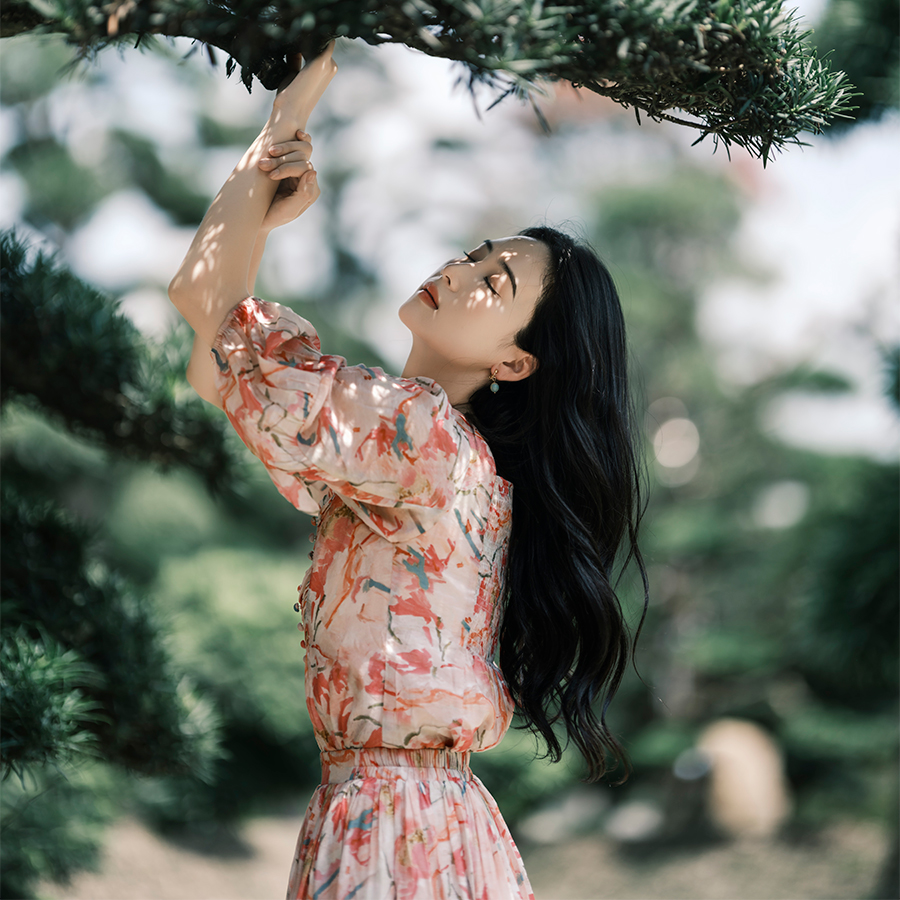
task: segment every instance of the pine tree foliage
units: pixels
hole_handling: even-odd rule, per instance
[[[255,75],[267,89],[274,89],[289,71],[287,59],[297,52],[314,53],[332,36],[356,37],[370,44],[400,43],[431,56],[460,61],[467,70],[469,84],[486,83],[503,95],[532,96],[541,80],[572,82],[657,119],[677,121],[725,143],[746,147],[765,161],[773,150],[800,141],[800,132],[818,133],[830,119],[847,116],[853,94],[842,73],[832,72],[805,43],[805,36],[779,0],[609,0],[553,5],[534,0],[407,0],[387,3],[368,0],[222,0],[8,0],[2,12],[3,37],[33,31],[61,31],[88,55],[113,43],[138,42],[149,35],[184,36],[206,44],[212,60],[214,47],[226,52],[228,74],[238,65],[247,88]],[[677,109],[690,116],[671,115]]]
[[[46,634],[35,641],[24,627],[3,635],[0,644],[0,701],[3,711],[3,725],[0,737],[0,759],[4,764],[4,779],[13,773],[22,778],[26,767],[74,760],[95,750],[95,738],[91,728],[98,719],[98,703],[87,698],[78,685],[100,685],[97,673],[81,659],[75,650],[65,650]]]
[[[173,395],[173,366],[152,357],[139,332],[106,297],[39,252],[29,262],[26,246],[11,233],[0,234],[0,272],[3,288],[0,305],[0,403],[12,397],[24,397],[59,417],[68,428],[128,457],[165,465],[179,464],[197,472],[211,489],[222,489],[235,479],[235,458],[226,439],[222,422],[208,414],[199,400],[177,403]]]
[[[0,599],[0,687],[3,709],[0,725],[0,763],[4,784],[2,896],[32,897],[38,877],[63,879],[97,855],[98,829],[109,814],[97,816],[91,788],[76,789],[54,778],[81,776],[92,757],[141,774],[211,781],[222,754],[220,715],[171,659],[166,634],[148,598],[98,561],[91,535],[60,508],[52,492],[53,475],[37,481],[12,459],[4,468],[0,528]],[[192,468],[214,489],[239,480],[222,424],[206,415],[199,401],[176,403],[177,386],[183,382],[184,346],[178,337],[160,347],[150,346],[107,298],[7,233],[0,237],[2,348],[2,400],[29,404],[116,457]],[[44,796],[53,784],[54,798]]]
[[[102,831],[116,812],[105,796],[115,789],[108,773],[95,767],[79,770],[46,767],[30,771],[27,785],[14,778],[5,781],[0,796],[0,897],[21,900],[36,900],[48,896],[38,889],[39,882],[50,880],[65,883],[79,870],[96,867],[100,860]]]
[[[210,706],[196,696],[172,667],[160,628],[146,601],[113,573],[89,573],[88,535],[49,503],[39,506],[19,498],[11,488],[4,488],[0,513],[0,594],[3,600],[3,681],[2,760],[4,767],[20,772],[26,764],[60,759],[64,751],[82,750],[95,736],[97,755],[133,770],[150,774],[181,773],[207,775],[217,754],[217,718]]]

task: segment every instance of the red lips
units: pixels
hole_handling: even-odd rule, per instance
[[[431,306],[436,310],[439,308],[439,305],[436,291],[433,284],[429,282],[425,284],[420,291],[420,295],[426,303]]]

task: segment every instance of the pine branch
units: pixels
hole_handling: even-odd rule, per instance
[[[49,504],[38,508],[4,487],[0,509],[0,589],[5,637],[0,663],[0,683],[3,687],[2,763],[14,770],[89,748],[107,760],[146,774],[192,773],[206,779],[219,753],[217,716],[208,704],[194,696],[173,666],[149,604],[113,574],[88,576],[87,534]],[[44,719],[36,729],[35,719]]]
[[[97,702],[84,696],[78,685],[100,686],[99,674],[85,663],[74,650],[66,650],[46,635],[35,641],[23,627],[14,632],[4,635],[0,648],[0,700],[3,709],[2,732],[0,736],[0,763],[4,768],[4,779],[13,772],[22,778],[26,767],[65,762],[86,755],[96,755],[96,739],[91,729],[99,719]]]
[[[469,86],[486,83],[500,94],[532,98],[544,81],[567,81],[594,91],[656,119],[677,122],[725,144],[743,146],[764,160],[787,143],[800,143],[801,132],[817,133],[833,118],[848,117],[852,92],[842,73],[831,71],[804,42],[805,36],[779,0],[600,0],[556,6],[533,0],[407,0],[382,4],[371,0],[225,0],[215,3],[193,0],[12,0],[0,12],[4,35],[40,29],[65,33],[87,56],[113,43],[156,35],[189,37],[226,52],[228,74],[238,65],[248,89],[254,76],[272,90],[288,72],[287,58],[298,51],[310,55],[335,35],[361,39],[370,44],[400,43],[431,56],[455,60],[466,66]],[[34,9],[40,12],[40,25],[34,25]]]
[[[98,784],[108,785],[109,781],[102,776],[98,779],[95,769],[84,779],[70,770],[49,766],[41,769],[32,769],[25,783],[13,778],[5,781],[0,796],[0,841],[2,845],[2,865],[0,869],[0,897],[29,899],[47,896],[41,887],[49,879],[65,885],[77,871],[96,870],[100,862],[102,828],[116,815]]]
[[[173,366],[151,358],[139,331],[101,294],[40,254],[28,263],[25,247],[10,233],[0,234],[0,275],[3,285],[0,303],[0,401],[18,395],[38,402],[44,410],[59,417],[70,429],[131,458],[151,461],[161,465],[181,464],[197,472],[211,489],[223,490],[237,479],[235,458],[225,438],[225,427],[206,413],[200,400],[179,404],[172,397]]]

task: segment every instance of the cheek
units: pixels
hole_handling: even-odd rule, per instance
[[[472,354],[477,356],[492,357],[501,349],[509,346],[517,330],[514,326],[510,315],[495,311],[486,310],[476,316],[470,317],[465,328],[465,338]]]
[[[466,300],[460,300],[454,307],[454,312],[472,323],[477,323],[478,327],[490,328],[494,330],[504,327],[504,323],[508,322],[514,310],[509,302],[482,291],[471,294]]]
[[[473,327],[485,341],[489,341],[496,345],[507,345],[512,337],[525,323],[523,315],[524,310],[511,302],[493,298],[492,301],[481,304],[472,311],[471,322]]]

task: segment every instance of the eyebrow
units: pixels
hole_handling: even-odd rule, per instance
[[[500,264],[508,276],[512,285],[513,298],[515,298],[517,287],[517,283],[509,266],[504,259],[499,259]],[[486,239],[482,242],[488,249],[490,254],[493,250],[493,241]]]

